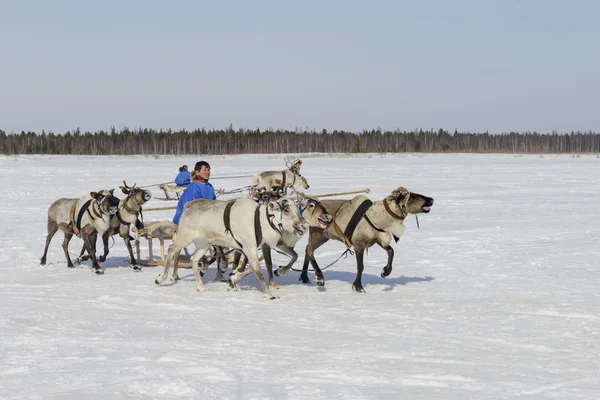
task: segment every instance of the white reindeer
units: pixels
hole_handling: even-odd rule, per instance
[[[294,200],[286,196],[277,201],[258,206],[252,199],[241,198],[230,201],[207,200],[201,199],[195,200],[186,204],[180,221],[175,242],[169,246],[168,254],[163,273],[157,277],[155,284],[162,284],[168,277],[171,259],[174,255],[177,264],[179,252],[193,242],[196,248],[192,255],[191,260],[197,284],[197,291],[205,291],[198,264],[201,258],[209,249],[212,245],[233,248],[242,250],[248,259],[251,269],[243,272],[234,271],[229,279],[230,289],[234,288],[237,281],[252,272],[256,274],[261,284],[265,297],[271,299],[276,298],[266,284],[259,264],[258,253],[258,248],[265,244],[271,247],[276,247],[284,232],[291,232],[299,236],[303,235],[306,222],[300,214]],[[208,266],[203,264],[202,275]],[[229,229],[226,229],[226,221],[229,221]],[[230,218],[225,217],[227,211]]]
[[[287,190],[291,188],[295,191],[300,187],[306,189],[310,189],[306,179],[296,170],[287,169],[283,171],[266,171],[252,177],[252,184],[250,188],[250,192],[272,191],[276,189],[280,191],[285,195],[287,194]]]

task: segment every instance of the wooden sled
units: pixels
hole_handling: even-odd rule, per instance
[[[175,241],[176,237],[176,231],[177,227],[172,221],[153,221],[146,224],[145,228],[139,230],[135,229],[133,231],[136,248],[136,259],[138,264],[145,266],[164,266],[166,262],[166,256],[168,252],[165,251],[165,240]],[[191,268],[192,266],[189,253],[184,249],[185,254],[180,254],[178,266],[184,268]],[[141,259],[140,238],[145,238],[148,242],[148,250],[149,254],[147,259]],[[160,259],[155,259],[153,251],[153,239],[159,240],[160,246]],[[208,252],[204,257],[205,261],[211,264],[216,261],[216,254],[212,248],[209,255]],[[233,252],[226,256],[230,265],[233,258]]]

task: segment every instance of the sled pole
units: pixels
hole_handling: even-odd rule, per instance
[[[319,198],[324,197],[329,197],[345,195],[350,194],[369,193],[370,193],[370,190],[371,189],[367,188],[363,190],[351,191],[333,193],[323,194],[311,195]]]
[[[178,207],[174,206],[171,206],[173,207],[163,207],[145,208],[143,209],[144,213],[146,211],[151,211],[168,210],[174,210]]]

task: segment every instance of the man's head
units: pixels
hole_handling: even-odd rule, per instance
[[[194,170],[198,171],[198,175],[203,179],[207,181],[210,177],[210,174],[211,168],[207,161],[200,161],[195,164]]]

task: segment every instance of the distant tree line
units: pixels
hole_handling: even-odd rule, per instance
[[[381,153],[416,152],[523,153],[600,153],[600,134],[592,132],[572,132],[568,134],[527,132],[523,133],[513,132],[500,134],[452,132],[442,130],[384,131],[380,129],[358,132],[339,131],[277,130],[260,130],[236,129],[230,128],[219,130],[207,130],[203,129],[174,131],[170,130],[130,129],[90,132],[82,132],[78,129],[61,134],[49,132],[25,132],[8,134],[0,129],[0,153],[9,155],[18,154],[120,155],[167,155],[273,153],[303,153],[312,152],[335,153],[354,153],[377,152]]]

